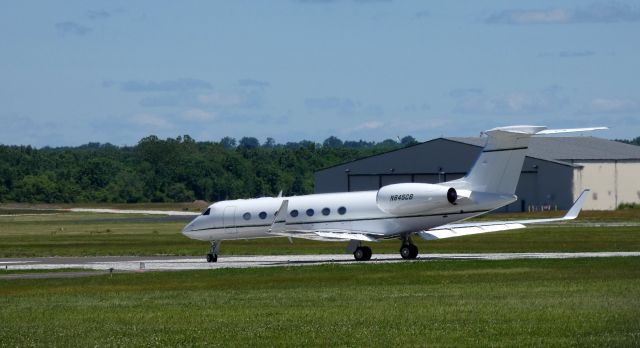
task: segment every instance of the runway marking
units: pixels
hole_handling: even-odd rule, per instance
[[[74,269],[128,271],[168,271],[236,268],[252,268],[315,265],[335,263],[344,264],[364,264],[408,262],[395,254],[375,254],[369,262],[356,262],[351,254],[325,254],[323,255],[284,255],[252,256],[220,256],[217,263],[207,263],[203,257],[98,257],[64,257],[25,259],[0,259],[0,263],[8,270],[39,270]],[[579,252],[577,253],[487,253],[443,254],[427,254],[419,256],[415,262],[424,262],[442,260],[505,260],[528,259],[560,259],[583,258],[620,257],[640,257],[640,252]]]

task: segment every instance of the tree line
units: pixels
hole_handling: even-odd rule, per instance
[[[381,142],[353,141],[344,141],[334,136],[327,138],[322,144],[309,141],[291,142],[279,145],[270,137],[263,143],[252,137],[244,137],[239,140],[229,137],[222,138],[219,142],[199,142],[187,135],[174,138],[161,139],[152,135],[142,139],[134,146],[116,146],[111,144],[91,143],[76,147],[48,147],[37,149],[30,146],[14,146],[0,145],[0,202],[63,203],[98,202],[128,203],[147,202],[184,202],[196,200],[216,201],[229,199],[277,195],[282,190],[287,196],[313,193],[313,173],[320,169],[355,159],[388,151],[418,143],[411,135],[397,140],[388,139]]]

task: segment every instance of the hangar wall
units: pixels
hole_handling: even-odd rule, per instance
[[[575,169],[573,182],[574,186],[573,192],[575,199],[583,189],[588,188],[591,190],[590,195],[590,199],[585,202],[584,209],[591,210],[609,210],[616,209],[620,203],[640,203],[640,182],[639,178],[640,168],[640,163],[636,161],[613,160],[615,161],[586,161],[576,162],[580,167]]]
[[[315,173],[315,193],[321,193],[372,190],[377,190],[379,187],[393,183],[406,182],[416,182],[435,183],[450,180],[461,177],[468,171],[481,151],[480,147],[440,138],[405,148],[361,159],[321,170]]]
[[[410,147],[358,160],[332,167],[316,172],[315,177],[316,193],[374,190],[386,185],[405,182],[437,183],[462,178],[473,165],[481,150],[479,146],[446,139],[440,138]],[[519,200],[497,211],[521,212],[533,209],[540,210],[542,206],[554,209],[567,209],[573,202],[572,188],[573,166],[566,163],[526,157],[516,192]]]

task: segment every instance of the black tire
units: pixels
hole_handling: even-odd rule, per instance
[[[418,249],[415,245],[411,244],[404,244],[406,245],[402,245],[400,250],[400,254],[403,259],[414,259],[417,257],[418,253]]]
[[[207,262],[217,262],[217,255],[209,253],[209,254],[206,255],[206,258]]]
[[[365,253],[363,260],[363,261],[367,261],[371,259],[372,254],[372,250],[368,247],[364,246],[366,247],[362,247]]]
[[[417,246],[413,244],[411,244],[410,247],[411,251],[410,258],[413,259],[417,258],[419,251]]]
[[[365,261],[367,260],[366,255],[367,257],[367,251],[365,250],[369,248],[366,247],[357,247],[353,254],[356,261]]]

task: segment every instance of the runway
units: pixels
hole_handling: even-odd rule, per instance
[[[216,263],[207,263],[202,256],[187,256],[183,257],[171,256],[146,257],[126,256],[82,257],[18,258],[8,258],[0,259],[0,269],[9,270],[45,270],[78,269],[100,271],[169,271],[241,268],[279,267],[329,264],[366,264],[408,262],[396,254],[375,254],[369,262],[356,262],[351,254],[324,254],[319,255],[221,256]],[[528,259],[559,259],[582,258],[623,257],[640,257],[640,252],[580,252],[578,253],[486,253],[452,254],[428,254],[419,256],[414,262],[424,262],[444,260],[505,260]],[[0,279],[5,278],[11,274],[2,275],[0,270]],[[33,272],[31,277],[38,277]],[[56,273],[47,273],[53,275]]]

